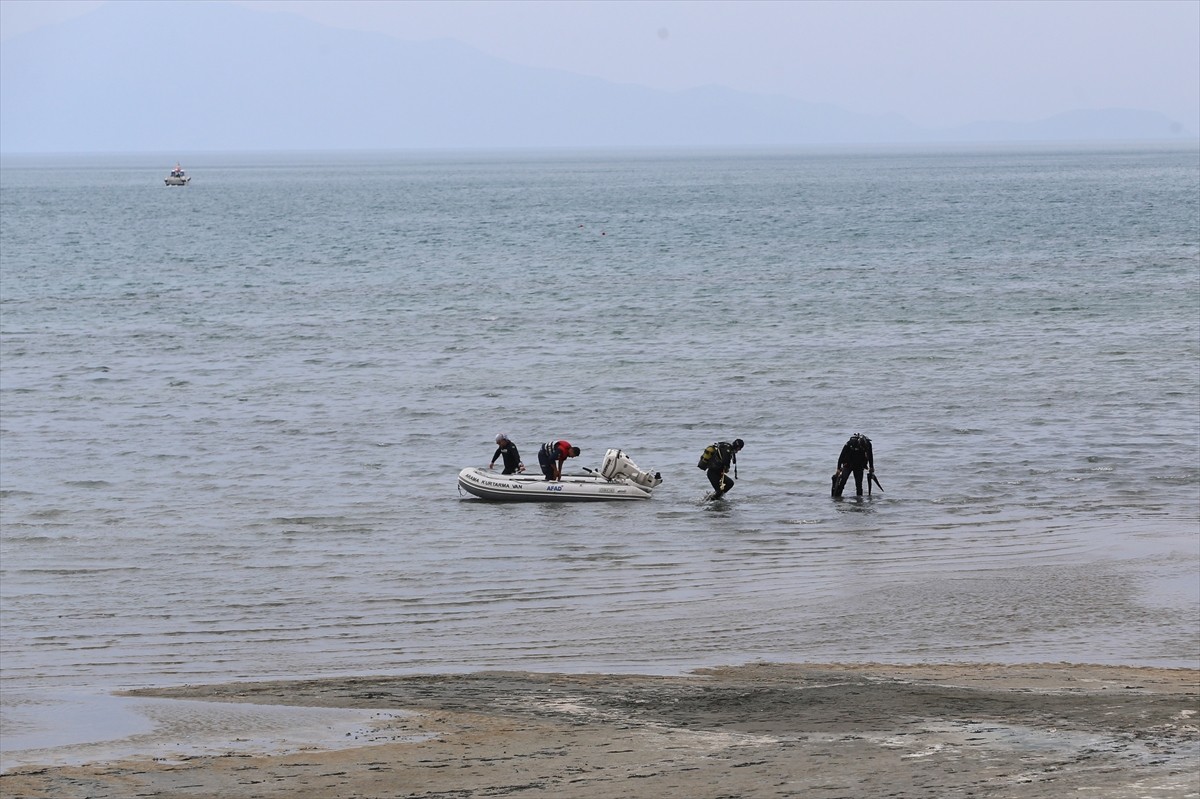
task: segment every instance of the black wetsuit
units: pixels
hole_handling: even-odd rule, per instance
[[[841,473],[835,480],[833,487],[833,496],[840,497],[852,471],[855,479],[857,496],[863,496],[863,477],[864,469],[874,472],[873,461],[873,452],[870,439],[864,436],[852,436],[843,447],[839,456],[838,469]]]
[[[509,440],[505,445],[500,445],[493,456],[492,463],[494,463],[498,458],[503,457],[504,467],[502,473],[506,475],[514,473],[518,471],[521,461],[516,445]]]
[[[719,494],[727,492],[733,487],[734,479],[725,473],[736,463],[736,450],[730,442],[716,442],[713,446],[717,449],[709,464],[706,474],[715,491]]]

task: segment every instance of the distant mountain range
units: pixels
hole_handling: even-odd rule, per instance
[[[559,71],[518,66],[452,41],[408,42],[383,35],[327,27],[303,18],[214,2],[115,2],[73,20],[16,37],[0,48],[0,152],[17,153],[651,147],[787,147],[804,145],[1063,140],[1194,139],[1196,134],[1158,113],[1124,109],[1077,111],[1030,123],[982,122],[950,129],[922,129],[898,115],[862,115],[832,106],[711,87],[672,92],[616,83]]]

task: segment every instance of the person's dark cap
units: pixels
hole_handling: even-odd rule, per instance
[[[738,438],[732,442],[733,446],[739,450],[743,448],[744,444],[742,439]]]

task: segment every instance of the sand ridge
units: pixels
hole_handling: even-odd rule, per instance
[[[884,664],[818,665],[757,663],[674,676],[484,672],[475,674],[363,677],[193,686],[130,692],[134,695],[315,707],[353,707],[417,712],[381,716],[380,727],[352,748],[257,755],[244,753],[184,758],[178,761],[133,760],[76,767],[25,767],[0,776],[0,797],[112,798],[131,797],[362,799],[369,797],[579,797],[585,799],[644,797],[1008,797],[1038,799],[1079,796],[1119,799],[1142,797],[1200,797],[1200,671],[1058,664],[893,666]]]

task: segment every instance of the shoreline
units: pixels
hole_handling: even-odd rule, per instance
[[[214,751],[187,750],[196,728],[182,722],[145,740],[171,748],[170,734],[181,736],[174,752],[98,760],[87,765],[17,766],[0,775],[0,795],[7,797],[189,797],[334,799],[365,796],[686,797],[810,797],[986,795],[1046,799],[1075,793],[1092,797],[1195,797],[1200,795],[1200,670],[1074,664],[757,664],[701,669],[679,676],[518,672],[356,677],[192,685],[121,692],[170,707],[166,699],[182,699],[177,716],[201,723],[219,744]],[[270,714],[278,731],[301,726],[313,733],[282,742],[247,733],[247,726]],[[205,717],[197,703],[230,711]]]

